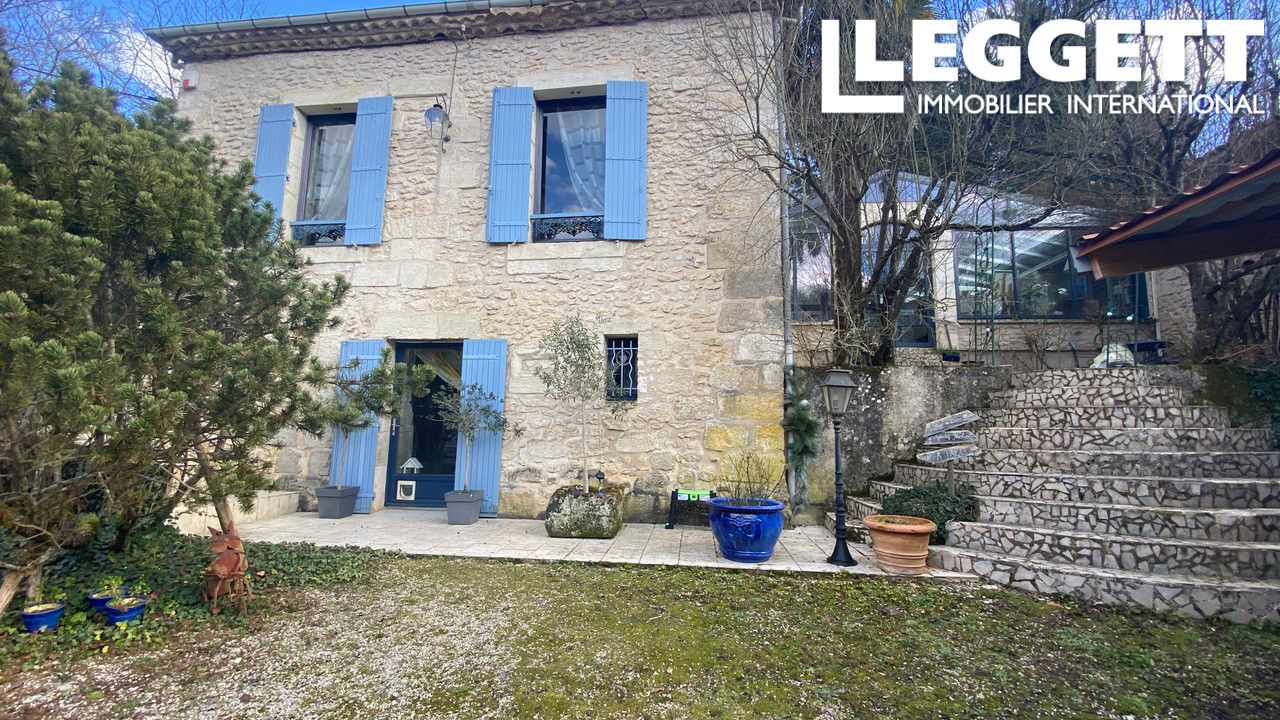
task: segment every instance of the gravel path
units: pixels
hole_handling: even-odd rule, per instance
[[[356,598],[374,595],[382,600],[375,609],[354,606],[352,589],[294,592],[287,598],[284,614],[258,631],[222,639],[205,632],[174,638],[158,648],[109,655],[23,677],[21,687],[9,687],[0,694],[0,705],[10,706],[16,718],[311,718],[315,717],[414,718],[473,718],[503,715],[504,700],[489,691],[513,669],[514,657],[498,639],[513,621],[517,597],[490,597],[486,608],[467,607],[455,593],[397,566],[380,573],[370,588],[355,593]]]

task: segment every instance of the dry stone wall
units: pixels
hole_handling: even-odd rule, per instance
[[[302,112],[349,111],[360,97],[395,96],[383,243],[377,246],[306,249],[318,279],[343,273],[354,285],[339,327],[316,344],[319,357],[336,363],[339,343],[348,337],[409,341],[503,338],[509,340],[507,408],[528,432],[504,444],[499,509],[501,516],[537,517],[555,487],[577,475],[575,418],[546,398],[535,376],[537,337],[558,319],[579,311],[606,334],[638,335],[640,383],[635,412],[593,428],[593,468],[633,488],[629,518],[660,515],[668,492],[683,477],[712,473],[723,453],[754,445],[780,451],[782,331],[776,216],[764,186],[721,163],[711,111],[732,115],[737,98],[705,72],[687,36],[697,21],[681,20],[488,38],[457,44],[445,43],[262,55],[190,64],[199,76],[199,88],[181,95],[180,112],[217,142],[219,152],[233,162],[253,159],[260,105],[291,102]],[[499,86],[529,85],[538,90],[602,87],[607,80],[641,80],[649,83],[648,234],[646,241],[489,245],[484,239],[492,89]],[[285,432],[275,462],[283,486],[307,489],[328,481],[329,441]],[[450,142],[428,135],[421,113],[433,103],[432,93],[451,93]],[[298,123],[283,216],[290,218],[296,205],[304,138]],[[375,474],[375,509],[383,503],[388,436],[384,421]]]

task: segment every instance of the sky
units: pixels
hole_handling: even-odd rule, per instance
[[[365,3],[358,0],[261,0],[259,11],[254,13],[254,17],[266,17],[288,15],[296,15],[356,9],[392,6],[402,4],[416,4],[412,2],[404,2],[398,3],[391,0],[373,0]]]

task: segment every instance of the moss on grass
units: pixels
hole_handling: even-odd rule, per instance
[[[519,659],[519,671],[508,677],[503,691],[511,694],[514,717],[646,718],[971,717],[1275,717],[1280,711],[1280,638],[1275,629],[1188,621],[1148,613],[1096,608],[972,585],[836,576],[822,577],[692,569],[460,562],[451,563],[448,584],[482,602],[486,594],[519,591],[517,631],[506,638]]]
[[[129,648],[111,660],[113,683],[129,676],[157,691],[136,712],[140,717],[236,716],[248,719],[279,716],[281,697],[316,718],[428,717],[565,718],[1263,718],[1280,717],[1280,634],[1275,627],[1196,622],[1142,612],[1101,608],[971,584],[849,576],[812,576],[707,569],[534,563],[436,558],[384,558],[361,583],[271,592],[271,621],[257,631],[232,634],[253,662],[211,675],[229,645],[214,641],[207,626],[198,632],[176,629],[160,649]],[[42,704],[65,692],[75,696],[47,706],[55,716],[114,717],[132,694],[109,687],[105,697],[87,698],[79,688],[101,693],[88,671],[78,687],[74,663],[48,675],[40,687],[30,675],[10,675],[0,687],[0,701],[42,691]],[[251,702],[224,696],[226,687],[253,687]]]

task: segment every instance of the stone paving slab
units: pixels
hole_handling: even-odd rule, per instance
[[[830,531],[818,526],[802,526],[784,531],[773,557],[764,564],[735,563],[720,556],[709,528],[681,526],[669,531],[659,524],[628,523],[614,540],[547,538],[542,521],[510,519],[483,519],[471,526],[449,526],[443,510],[385,509],[375,513],[336,520],[320,519],[316,513],[297,513],[240,527],[241,536],[249,540],[271,542],[303,542],[334,546],[351,545],[423,555],[527,560],[707,567],[789,572],[888,575],[876,563],[868,546],[850,542],[850,550],[859,565],[844,569],[825,563],[834,543]],[[975,579],[972,574],[932,568],[923,576],[938,579]]]

